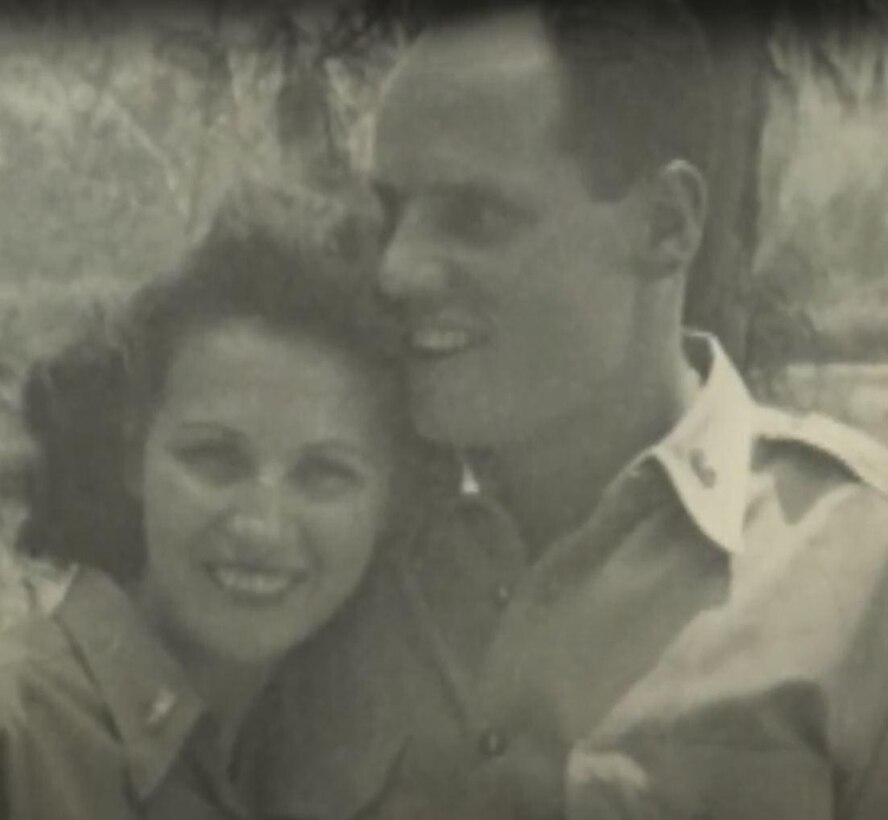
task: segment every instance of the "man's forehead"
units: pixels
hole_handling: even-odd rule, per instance
[[[471,15],[454,22],[434,26],[422,33],[405,53],[386,84],[384,95],[419,95],[447,91],[501,92],[503,84],[526,81],[551,69],[554,59],[539,13],[531,8],[516,8],[479,15]]]
[[[456,20],[433,26],[420,35],[407,52],[401,64],[401,72],[427,75],[448,74],[458,77],[469,72],[479,77],[502,78],[538,70],[552,58],[544,26],[538,10],[531,6],[517,6],[513,8],[464,16]]]
[[[377,114],[376,153],[385,152],[387,143],[403,148],[415,131],[418,142],[424,133],[452,133],[461,140],[469,139],[478,144],[501,139],[504,132],[517,139],[530,136],[531,126],[538,130],[554,120],[553,114],[560,98],[556,63],[541,22],[534,12],[517,10],[468,19],[463,22],[436,27],[424,33],[410,48],[386,84]]]

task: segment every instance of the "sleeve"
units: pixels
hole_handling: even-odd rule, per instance
[[[764,550],[734,564],[729,606],[713,608],[689,625],[648,675],[607,716],[571,749],[564,783],[568,820],[645,820],[650,817],[689,820],[883,820],[888,817],[888,685],[888,506],[884,497],[863,486],[843,483],[785,531],[800,544],[774,571]]]
[[[0,817],[6,820],[126,820],[130,816],[123,798],[125,787],[119,758],[113,745],[104,737],[88,705],[81,702],[77,688],[65,689],[63,681],[45,681],[38,676],[0,669]]]
[[[46,810],[41,811],[33,798],[39,793],[37,787],[41,774],[48,780],[48,766],[42,765],[27,732],[28,718],[25,710],[22,688],[16,674],[6,669],[0,676],[0,815],[7,820],[22,820],[46,816]]]
[[[714,745],[695,745],[659,740],[618,749],[594,748],[588,745],[577,747],[570,756],[567,772],[567,820],[757,820],[768,817],[784,820],[833,820],[834,798],[830,770],[817,757],[791,749],[748,749]]]
[[[851,820],[884,820],[888,815],[888,724],[881,731],[880,740],[867,771],[861,782],[860,786],[852,797],[854,807],[849,813]]]
[[[3,681],[0,709],[0,809],[0,815],[7,820],[62,820],[75,817],[61,794],[65,789],[64,782],[72,779],[71,766],[58,759],[51,737],[40,737],[45,724],[40,715],[32,715],[25,705],[26,694],[18,681]]]
[[[25,780],[33,780],[33,775],[36,770],[29,772],[27,767],[22,767],[24,756],[21,744],[17,743],[15,730],[3,725],[0,729],[0,816],[7,820],[29,820],[48,816],[45,811],[41,812],[30,797],[35,793],[34,788],[25,787]]]

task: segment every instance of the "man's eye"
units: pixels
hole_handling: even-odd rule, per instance
[[[199,442],[181,445],[174,450],[175,456],[189,471],[206,480],[216,483],[224,483],[237,480],[243,476],[249,468],[248,460],[236,447],[224,442]]]
[[[441,204],[441,209],[439,214],[442,226],[452,235],[472,244],[479,244],[507,239],[522,225],[519,215],[515,210],[496,200],[484,196],[469,195],[455,197]]]
[[[363,483],[363,475],[360,470],[347,462],[328,458],[313,458],[300,465],[294,473],[294,479],[301,490],[311,497],[321,499],[331,499],[356,491]]]

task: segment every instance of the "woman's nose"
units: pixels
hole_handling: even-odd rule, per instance
[[[285,490],[280,479],[265,476],[259,477],[240,489],[235,500],[232,519],[232,527],[237,536],[255,546],[270,549],[276,549],[287,543],[292,537]]]

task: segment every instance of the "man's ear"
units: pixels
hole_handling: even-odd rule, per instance
[[[645,209],[646,231],[643,253],[646,268],[654,276],[668,276],[685,273],[691,266],[701,244],[706,219],[708,194],[705,179],[696,166],[684,160],[673,160],[661,168],[648,182],[647,200]]]

